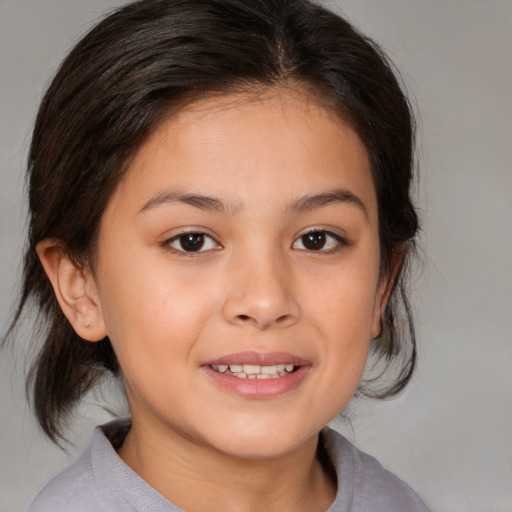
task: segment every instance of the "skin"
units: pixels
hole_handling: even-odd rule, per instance
[[[367,358],[370,339],[378,335],[391,280],[380,274],[377,201],[367,152],[353,129],[302,92],[276,89],[256,98],[242,95],[198,101],[160,126],[140,150],[114,193],[102,217],[94,272],[74,267],[55,240],[45,240],[38,245],[39,256],[53,284],[61,307],[80,336],[93,342],[108,334],[120,362],[133,422],[132,428],[119,453],[123,460],[169,500],[187,511],[325,511],[335,498],[335,484],[315,456],[319,431],[345,407],[357,387]],[[278,396],[262,399],[248,398],[220,387],[202,368],[207,361],[243,351],[289,353],[308,362],[307,371],[298,386]],[[184,252],[178,237],[184,230],[208,234],[201,252]],[[323,248],[306,248],[304,234],[313,229],[326,234]],[[218,202],[183,199],[183,194],[215,197]],[[309,196],[320,196],[316,201],[305,201]]]

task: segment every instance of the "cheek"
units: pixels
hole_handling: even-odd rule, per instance
[[[375,304],[378,275],[370,268],[356,263],[349,266],[341,266],[328,272],[323,276],[318,276],[313,283],[309,282],[305,283],[302,295],[307,298],[311,314],[325,329],[364,338],[369,337]]]
[[[123,367],[123,360],[154,357],[158,354],[164,360],[181,350],[190,350],[192,344],[198,337],[202,328],[207,324],[219,302],[216,291],[220,288],[199,273],[192,274],[184,269],[171,267],[162,256],[148,260],[147,254],[139,256],[135,250],[131,254],[125,253],[113,255],[103,267],[100,294],[103,315],[108,334]]]
[[[320,334],[320,339],[323,343],[320,364],[324,364],[326,379],[324,383],[327,387],[317,396],[323,407],[332,408],[335,414],[344,407],[351,397],[358,385],[367,360],[372,330],[378,275],[378,258],[374,257],[371,262],[353,258],[345,265],[340,265],[323,276],[317,276],[315,287],[308,285],[309,293],[302,293],[308,299],[307,305],[304,309],[307,321],[313,323]]]

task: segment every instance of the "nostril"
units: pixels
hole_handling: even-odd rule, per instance
[[[284,324],[288,322],[293,322],[293,316],[291,315],[283,315],[276,319],[276,324]]]
[[[263,328],[274,326],[278,326],[285,327],[290,324],[293,324],[295,320],[293,315],[288,315],[288,314],[280,316],[272,321],[266,321],[265,319],[259,318],[259,319],[250,315],[244,314],[240,314],[236,316],[236,322],[240,324],[246,324],[253,323]]]

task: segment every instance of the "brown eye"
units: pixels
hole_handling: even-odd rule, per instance
[[[165,245],[168,245],[177,251],[186,253],[201,252],[213,249],[218,248],[218,245],[214,239],[205,233],[197,232],[191,232],[189,233],[183,233],[174,237],[166,242]]]
[[[293,248],[306,251],[326,251],[347,245],[346,241],[338,235],[327,231],[317,230],[312,230],[300,236],[293,245]]]
[[[315,232],[311,232],[306,234],[302,236],[302,243],[305,248],[309,250],[313,250],[313,251],[322,249],[325,245],[326,241],[326,236],[324,232],[319,231]]]
[[[204,243],[204,235],[199,233],[191,233],[189,234],[181,235],[179,238],[179,242],[182,249],[188,252],[188,251],[192,252],[199,251],[203,247]]]

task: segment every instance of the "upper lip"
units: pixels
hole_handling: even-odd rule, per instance
[[[235,353],[223,356],[219,358],[205,362],[204,365],[218,365],[241,364],[245,364],[265,366],[270,366],[280,364],[293,364],[296,366],[301,366],[309,364],[309,361],[294,355],[283,352],[262,353],[251,351],[247,351],[245,352]]]

